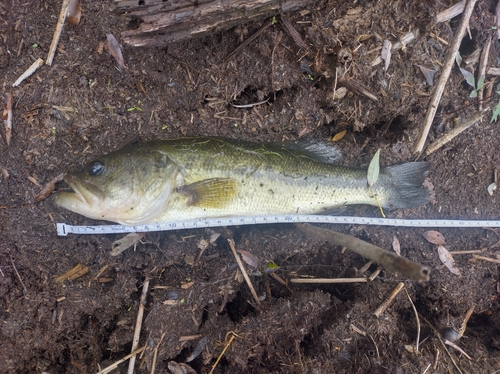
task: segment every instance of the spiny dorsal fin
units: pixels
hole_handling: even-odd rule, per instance
[[[340,149],[333,143],[325,141],[318,141],[299,140],[295,141],[291,141],[272,143],[275,146],[287,149],[295,153],[297,153],[318,161],[325,163],[333,163],[338,161],[342,157]]]
[[[222,208],[236,195],[237,189],[237,184],[234,179],[226,178],[214,178],[200,181],[187,185],[183,186],[178,189],[178,192],[187,195],[189,198],[188,204],[207,208]]]

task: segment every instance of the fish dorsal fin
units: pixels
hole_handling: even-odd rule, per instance
[[[210,208],[223,208],[236,195],[237,189],[237,184],[234,179],[226,178],[215,178],[198,181],[178,188],[178,192],[189,197],[188,204],[199,207]]]
[[[324,141],[318,141],[298,140],[296,141],[288,141],[284,142],[272,143],[273,145],[290,150],[295,153],[298,153],[305,156],[320,162],[327,163],[333,163],[338,161],[342,157],[340,149],[335,145],[330,142]]]

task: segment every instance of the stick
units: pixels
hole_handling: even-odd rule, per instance
[[[128,355],[119,360],[107,367],[97,372],[97,374],[106,374],[112,371],[117,368],[120,364],[128,360],[129,358],[134,357],[146,349],[147,345],[144,346],[132,352]]]
[[[345,247],[350,250],[357,253],[366,258],[374,261],[381,265],[386,269],[398,272],[405,276],[416,280],[425,281],[429,280],[430,269],[412,261],[357,238],[346,235],[330,230],[306,224],[296,224],[295,226],[315,238],[323,240]]]
[[[387,299],[383,301],[375,311],[373,314],[378,318],[387,308],[398,294],[404,287],[404,283],[400,282],[399,282],[396,287],[392,290]]]
[[[142,324],[142,322],[144,311],[144,306],[147,293],[149,285],[149,279],[146,279],[144,283],[139,306],[136,322],[131,350],[134,352],[137,348],[139,341]],[[127,374],[133,374],[135,365],[136,355],[134,355],[130,358],[128,370]]]
[[[44,62],[43,59],[39,58],[19,77],[12,85],[12,87],[17,87],[23,81],[34,73],[38,68],[42,66]]]
[[[478,83],[482,81],[483,82],[482,87],[478,91],[479,110],[481,111],[483,107],[482,103],[483,99],[484,85],[486,69],[488,62],[492,37],[491,39],[491,35],[487,40],[485,46],[484,44],[483,50],[481,54],[477,79],[478,79]]]
[[[470,117],[466,119],[460,124],[451,130],[429,145],[426,150],[425,155],[429,155],[440,148],[444,145],[450,141],[455,137],[470,127],[481,120],[483,116],[483,111],[478,111]]]
[[[156,363],[158,350],[163,340],[166,333],[164,332],[161,336],[160,340],[156,346],[155,346],[153,354],[153,358],[151,368],[151,372],[149,373],[153,374],[155,373]]]
[[[234,241],[231,239],[227,239],[227,241],[236,260],[246,282],[249,287],[252,294],[257,304],[257,305],[261,305],[260,301],[251,281],[238,254],[237,253],[234,245]]]
[[[49,50],[48,56],[46,60],[46,65],[51,66],[55,53],[57,46],[62,30],[64,24],[66,19],[69,2],[69,0],[63,0],[63,1],[59,17],[53,37]]]
[[[466,5],[458,28],[451,44],[448,49],[441,75],[428,107],[427,113],[416,144],[413,152],[420,154],[423,149],[429,132],[443,93],[452,68],[455,61],[455,57],[458,51],[466,30],[468,23],[477,0],[468,0]]]

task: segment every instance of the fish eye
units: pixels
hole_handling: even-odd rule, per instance
[[[100,161],[93,161],[89,166],[88,168],[88,172],[90,176],[97,176],[101,174],[104,171],[105,167],[104,163]]]

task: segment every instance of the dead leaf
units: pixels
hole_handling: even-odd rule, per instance
[[[34,201],[37,203],[45,199],[51,194],[55,187],[55,184],[63,180],[65,174],[61,173],[55,177],[43,186],[42,190],[36,195]]]
[[[401,256],[400,242],[399,241],[395,235],[393,238],[393,240],[392,245],[393,249],[396,253],[397,255]]]
[[[455,266],[455,262],[452,256],[449,252],[444,246],[440,245],[438,247],[438,251],[439,257],[441,261],[452,273],[456,275],[461,276],[459,269]]]
[[[190,288],[194,285],[195,281],[189,281],[191,282],[181,283],[181,289],[182,289],[186,290]]]
[[[81,1],[79,0],[70,0],[67,10],[67,18],[68,22],[74,25],[78,25],[80,23],[81,13],[82,8],[81,7]]]
[[[332,141],[334,142],[341,141],[339,140],[343,139],[347,132],[347,130],[344,130],[338,133],[333,136]]]
[[[437,71],[434,67],[434,66],[429,64],[427,65],[417,65],[420,69],[426,80],[429,85],[429,86],[433,86],[434,82],[433,81],[435,74]]]
[[[423,233],[422,234],[423,237],[428,241],[433,244],[440,245],[445,245],[445,239],[443,235],[440,232],[432,230],[430,230]]]
[[[109,51],[116,61],[119,66],[120,70],[125,69],[126,69],[121,49],[119,44],[115,37],[111,34],[106,34],[107,40],[107,46]]]
[[[237,252],[241,254],[242,260],[250,266],[256,268],[259,266],[259,259],[254,255],[247,251],[243,250],[237,250]]]

